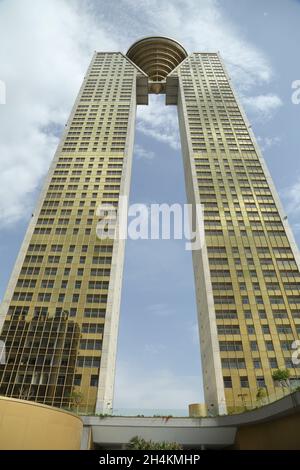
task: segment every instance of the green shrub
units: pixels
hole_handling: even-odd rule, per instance
[[[130,441],[127,445],[127,450],[182,450],[182,448],[178,443],[174,442],[171,443],[167,442],[156,442],[150,441],[152,440],[147,441],[142,438],[135,436]]]

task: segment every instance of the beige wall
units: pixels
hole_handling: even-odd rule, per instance
[[[299,431],[300,427],[300,413],[296,413],[289,416],[271,420],[271,421],[254,425],[241,426],[237,432],[234,448],[240,450],[300,450],[300,435]]]
[[[76,450],[80,449],[81,437],[83,424],[80,418],[70,413],[33,402],[0,397],[0,450],[42,450],[46,449],[51,450]]]

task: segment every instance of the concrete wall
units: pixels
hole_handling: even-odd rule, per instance
[[[203,237],[200,251],[199,249],[192,251],[198,319],[201,359],[205,402],[210,410],[213,414],[226,414],[227,410],[219,346],[213,293],[209,267],[207,247]],[[197,174],[194,162],[194,155],[192,145],[187,113],[187,106],[184,94],[184,88],[181,77],[179,77],[178,105],[177,107],[183,159],[185,179],[185,183],[188,203],[194,208],[201,203],[198,187]],[[199,234],[199,230],[197,229],[199,235],[204,237],[204,234]]]
[[[0,398],[0,450],[79,450],[80,448],[83,423],[79,417],[68,412],[33,402],[1,397]]]
[[[202,418],[174,417],[167,418],[161,417],[110,417],[102,418],[95,416],[83,416],[85,438],[82,443],[82,449],[90,449],[91,445],[89,441],[90,432],[96,448],[121,449],[129,442],[132,437],[138,436],[148,440],[158,441],[177,442],[185,448],[214,449],[259,450],[300,450],[300,392],[296,392],[275,402],[241,414]],[[190,406],[199,406],[199,404],[194,404]]]
[[[298,413],[273,420],[269,422],[248,426],[243,426],[238,429],[235,442],[234,449],[241,450],[300,450],[300,411]]]

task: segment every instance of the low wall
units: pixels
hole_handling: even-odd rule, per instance
[[[300,412],[299,412],[289,416],[280,417],[269,422],[239,427],[237,431],[234,449],[243,450],[300,450]]]
[[[29,401],[0,397],[0,450],[76,450],[80,449],[81,439],[83,424],[79,417],[66,411]]]

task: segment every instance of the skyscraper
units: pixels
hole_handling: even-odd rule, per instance
[[[0,370],[0,392],[5,395],[29,399],[56,406],[68,407],[74,404],[84,412],[108,412],[112,406],[124,249],[124,239],[102,240],[97,237],[96,228],[99,218],[96,207],[101,203],[110,203],[117,208],[120,196],[129,196],[136,106],[148,104],[148,93],[165,93],[167,105],[177,105],[188,203],[204,205],[205,245],[199,250],[193,250],[193,257],[205,396],[208,407],[220,413],[256,402],[258,389],[263,388],[272,396],[275,392],[272,372],[278,368],[288,368],[294,383],[300,380],[291,358],[291,344],[300,335],[300,279],[298,250],[271,179],[248,122],[218,53],[188,53],[177,41],[163,37],[148,37],[135,42],[126,53],[95,52],[48,174],[39,202],[31,220],[2,304],[2,339],[6,341],[7,360]]]

